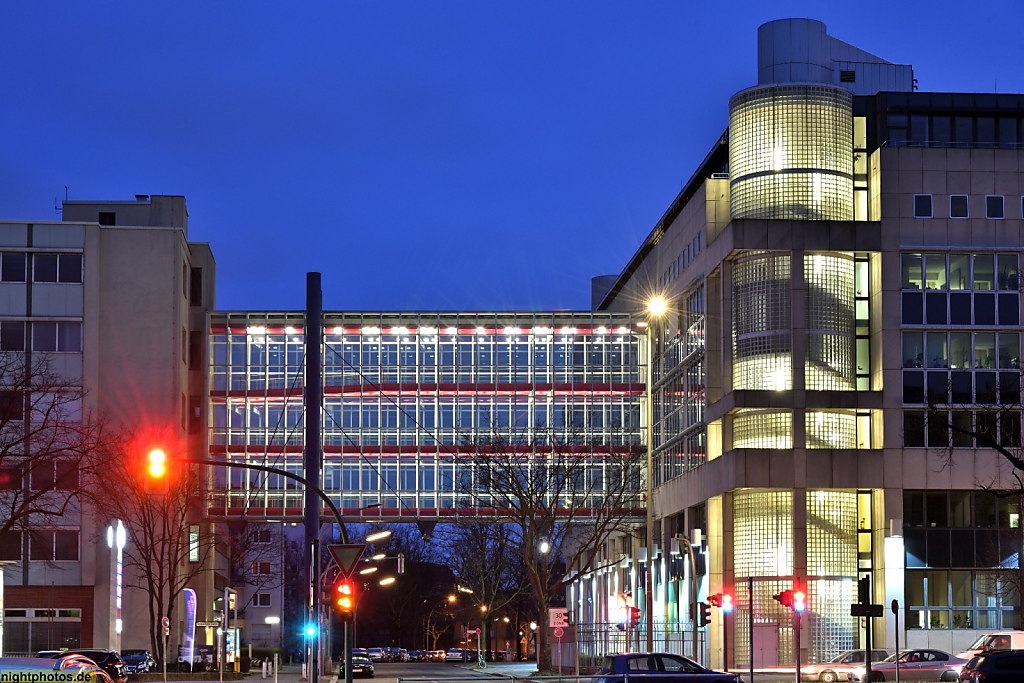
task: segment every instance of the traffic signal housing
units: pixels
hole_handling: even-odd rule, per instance
[[[711,623],[711,612],[710,614],[711,606],[707,603],[701,602],[699,605],[699,627],[705,627]]]
[[[146,453],[145,457],[143,478],[144,482],[144,491],[148,494],[165,494],[169,491],[168,472],[168,459],[165,449],[158,447],[152,447]]]
[[[773,599],[777,601],[785,607],[792,608],[794,603],[794,591],[788,589],[773,596]]]
[[[341,578],[335,583],[334,600],[340,614],[344,617],[351,618],[354,612],[356,600],[355,584],[348,578]]]
[[[723,594],[719,593],[708,596],[708,603],[712,606],[717,607],[721,606],[721,602],[723,598]]]
[[[731,594],[722,594],[721,597],[719,606],[722,611],[726,613],[733,611],[733,600]]]

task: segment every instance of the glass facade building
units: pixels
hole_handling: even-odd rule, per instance
[[[323,320],[323,488],[345,515],[361,517],[372,504],[374,516],[426,519],[491,513],[488,496],[475,485],[477,474],[466,456],[498,440],[514,440],[541,454],[566,444],[590,449],[594,478],[603,478],[618,454],[637,450],[642,441],[643,366],[640,361],[642,331],[630,314],[612,313],[325,313]],[[212,456],[227,461],[269,465],[302,475],[304,342],[302,313],[213,313],[210,320],[210,446]],[[230,467],[217,476],[209,507],[226,513],[274,517],[301,515],[303,491],[297,483],[280,476]]]

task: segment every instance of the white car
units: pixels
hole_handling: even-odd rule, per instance
[[[917,649],[900,652],[898,658],[898,681],[958,681],[960,671],[967,662],[946,652],[932,649]],[[897,655],[892,655],[884,661],[872,664],[871,682],[897,680]],[[848,680],[852,683],[867,683],[865,669],[863,665],[848,672]]]

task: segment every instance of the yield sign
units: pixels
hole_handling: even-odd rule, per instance
[[[329,544],[328,548],[335,560],[338,564],[342,575],[347,578],[352,574],[365,548],[365,544]]]

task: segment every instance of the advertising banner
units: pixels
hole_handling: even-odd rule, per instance
[[[192,664],[194,661],[195,632],[196,620],[197,600],[196,593],[193,589],[186,588],[183,590],[185,606],[183,632],[181,636],[181,645],[179,648],[179,658],[184,660]]]

